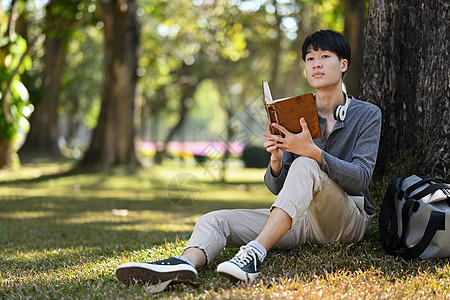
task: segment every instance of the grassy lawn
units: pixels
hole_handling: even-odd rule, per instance
[[[151,294],[147,286],[122,286],[114,276],[115,268],[121,263],[131,261],[151,261],[179,254],[187,241],[198,217],[209,211],[224,208],[254,208],[269,207],[275,197],[266,190],[263,181],[264,170],[231,168],[228,173],[228,183],[218,183],[215,176],[202,167],[162,166],[147,167],[136,174],[128,174],[120,169],[100,174],[55,176],[71,168],[70,163],[25,165],[19,172],[0,172],[0,299],[25,298],[89,298],[113,299],[118,298],[213,298],[396,298],[449,298],[450,276],[449,259],[406,262],[385,256],[378,241],[377,218],[373,219],[370,231],[361,242],[349,244],[315,245],[308,244],[289,251],[269,251],[262,269],[260,280],[252,285],[234,284],[215,273],[216,264],[231,257],[238,250],[228,249],[207,269],[199,272],[199,289],[184,285],[172,287],[159,294]],[[385,182],[378,182],[374,191],[374,199],[378,206],[385,188]]]

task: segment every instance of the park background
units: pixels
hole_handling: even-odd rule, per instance
[[[262,179],[268,157],[261,145],[267,121],[262,101],[262,80],[269,81],[274,97],[279,98],[310,92],[304,74],[299,49],[305,36],[318,29],[329,28],[343,33],[352,45],[352,62],[344,83],[350,94],[378,105],[383,111],[383,125],[377,169],[371,189],[374,202],[378,209],[388,183],[396,177],[420,172],[449,180],[450,133],[449,14],[449,1],[351,0],[177,0],[173,1],[121,0],[102,1],[84,0],[58,1],[2,0],[0,16],[0,217],[0,297],[5,298],[131,298],[151,296],[151,289],[142,286],[122,287],[114,277],[115,266],[125,261],[150,261],[180,252],[199,216],[213,209],[269,207],[274,198],[265,188]],[[367,237],[356,244],[306,245],[287,252],[270,252],[262,278],[254,287],[235,286],[216,277],[213,266],[200,274],[201,288],[175,287],[157,296],[186,298],[342,297],[421,298],[433,293],[438,298],[448,297],[449,269],[447,260],[405,262],[386,257],[377,241],[376,215]],[[235,253],[231,249],[225,251],[219,262]]]

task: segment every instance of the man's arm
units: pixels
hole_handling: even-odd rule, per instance
[[[365,112],[364,117],[357,120],[360,130],[360,132],[352,131],[353,134],[358,135],[353,149],[349,149],[351,152],[351,157],[348,162],[329,153],[325,150],[322,155],[323,159],[322,170],[326,172],[330,178],[334,180],[346,190],[358,194],[369,186],[372,175],[375,167],[381,130],[381,112],[378,107],[373,106],[372,109]]]
[[[282,168],[280,172],[277,176],[274,175],[269,162],[269,164],[264,177],[264,181],[267,187],[274,195],[278,195],[278,194],[281,190],[282,189],[289,169],[291,164],[294,159],[294,155],[292,153],[285,151],[283,154],[282,164]]]

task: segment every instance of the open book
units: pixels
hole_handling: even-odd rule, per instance
[[[265,107],[270,123],[277,123],[283,126],[289,131],[293,133],[298,133],[302,131],[300,124],[300,118],[304,117],[306,121],[312,137],[314,139],[322,136],[314,97],[312,93],[298,96],[273,100],[268,83],[263,81],[263,94]],[[271,133],[277,135],[285,136],[275,128],[271,127]]]

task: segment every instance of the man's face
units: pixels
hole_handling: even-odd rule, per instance
[[[346,59],[339,59],[337,55],[333,52],[319,49],[316,51],[310,48],[305,58],[305,70],[309,84],[316,89],[331,87],[342,83],[342,73],[347,70],[348,63]]]

